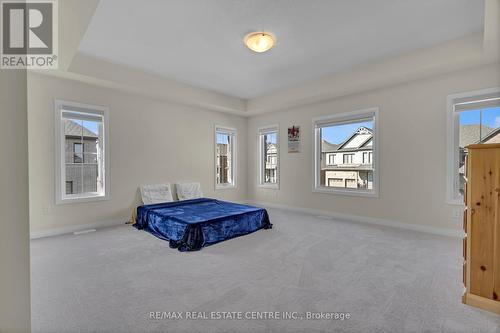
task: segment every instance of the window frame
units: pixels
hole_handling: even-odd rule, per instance
[[[458,100],[463,100],[468,99],[472,100],[477,97],[479,99],[483,96],[493,94],[500,94],[500,87],[494,87],[490,88],[459,93],[453,94],[447,96],[447,155],[446,188],[446,203],[452,205],[464,206],[463,196],[459,194],[458,189],[459,175],[457,171],[459,164],[459,113],[468,111],[455,111],[455,106]]]
[[[260,188],[270,189],[274,189],[278,190],[280,187],[280,133],[279,124],[275,124],[273,125],[264,126],[258,128],[258,143],[259,147],[258,151],[259,175],[258,184]],[[265,183],[265,164],[263,146],[263,136],[270,133],[276,133],[276,148],[277,152],[276,157],[276,183]]]
[[[349,112],[341,113],[318,117],[312,119],[312,179],[312,192],[347,196],[370,197],[378,198],[380,190],[379,153],[379,107],[370,107],[372,108],[363,109]],[[316,126],[319,124],[331,123],[333,125],[339,125],[343,123],[355,122],[363,119],[373,118],[373,142],[372,146],[373,158],[372,162],[373,172],[373,189],[369,190],[360,189],[338,188],[334,188],[320,185],[321,151],[321,143],[320,128]]]
[[[110,160],[109,137],[109,108],[105,106],[87,104],[76,102],[55,99],[54,103],[55,107],[55,118],[54,125],[55,141],[54,139],[55,147],[54,153],[55,163],[55,201],[57,205],[62,204],[70,204],[74,203],[102,201],[111,199],[110,188]],[[98,161],[98,163],[102,163],[102,177],[104,177],[103,183],[104,189],[102,193],[97,192],[95,193],[88,192],[81,195],[74,195],[68,196],[66,193],[65,164],[65,146],[64,133],[63,110],[81,112],[102,116],[103,120],[102,129],[102,148],[103,152],[102,157],[102,162]]]
[[[237,189],[237,141],[238,143],[237,134],[237,130],[238,129],[224,126],[216,125],[214,127],[214,146],[213,144],[214,152],[214,190]],[[232,179],[232,183],[224,184],[218,184],[217,181],[217,133],[232,135],[233,139],[231,146],[232,152],[231,157]]]

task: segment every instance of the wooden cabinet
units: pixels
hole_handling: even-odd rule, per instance
[[[468,156],[466,162],[466,179],[465,198],[466,208],[464,212],[464,227],[466,234],[463,241],[464,253],[464,278],[465,292],[462,299],[464,303],[500,314],[500,144],[468,145]]]

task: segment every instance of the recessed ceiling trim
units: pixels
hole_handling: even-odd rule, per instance
[[[391,0],[364,1],[361,8],[358,1],[315,0],[313,6],[309,0],[294,1],[292,7],[287,0],[276,1],[260,0],[245,1],[223,0],[198,2],[181,0],[147,1],[147,5],[133,0],[102,0],[99,4],[78,50],[98,58],[127,65],[142,70],[152,72],[171,80],[244,99],[253,99],[310,81],[341,73],[361,65],[412,52],[481,31],[483,27],[483,0],[395,1]],[[242,39],[249,30],[271,32],[279,39],[273,49],[258,56],[243,46]]]

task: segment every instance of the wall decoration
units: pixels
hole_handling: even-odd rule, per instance
[[[291,153],[296,153],[300,152],[300,126],[293,126],[288,128],[288,152]]]

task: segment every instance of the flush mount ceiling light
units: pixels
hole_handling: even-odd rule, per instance
[[[248,34],[244,38],[244,42],[247,47],[253,51],[260,53],[265,52],[269,50],[274,46],[275,42],[275,38],[270,33],[262,32],[253,32]]]

